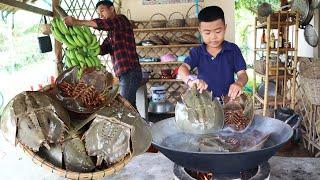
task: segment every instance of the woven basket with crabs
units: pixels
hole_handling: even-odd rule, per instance
[[[106,71],[101,69],[89,69],[83,73],[79,79],[77,76],[78,67],[73,67],[60,75],[57,79],[56,84],[49,85],[40,91],[25,91],[15,96],[7,105],[1,118],[1,130],[6,140],[15,145],[18,145],[36,164],[46,168],[51,172],[70,179],[98,179],[116,172],[122,169],[133,157],[146,151],[151,143],[151,133],[148,124],[141,118],[136,110],[122,97],[118,93],[118,86],[114,84],[112,75]]]

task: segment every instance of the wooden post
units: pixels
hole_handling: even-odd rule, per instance
[[[54,50],[56,58],[56,64],[57,68],[56,71],[56,75],[57,75],[61,74],[63,70],[62,57],[62,44],[58,41],[55,39],[54,44]],[[52,4],[53,17],[59,16],[55,9],[53,7],[58,6],[56,5],[60,5],[60,0],[52,0]]]
[[[265,86],[264,93],[263,112],[263,116],[266,116],[266,114],[268,106],[268,98],[269,80],[269,67],[270,55],[269,57],[270,51],[270,40],[271,23],[271,16],[270,14],[267,18],[267,34],[266,32],[267,40],[267,52],[266,61],[265,78]]]
[[[256,16],[255,20],[254,31],[254,55],[253,70],[253,77],[254,75],[253,80],[253,106],[255,109],[255,102],[256,86],[256,72],[254,67],[256,66],[254,65],[256,61],[257,51],[257,21],[258,21]]]

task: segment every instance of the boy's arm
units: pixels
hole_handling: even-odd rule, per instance
[[[237,72],[237,81],[235,83],[231,84],[229,89],[228,96],[232,99],[234,99],[242,94],[242,88],[244,87],[248,80],[248,78],[247,74],[245,70],[241,70]]]
[[[178,70],[178,74],[180,75],[181,80],[185,82],[186,84],[189,78],[190,72],[191,67],[190,69],[190,67],[187,63],[183,63],[179,68]]]
[[[199,91],[201,93],[208,88],[208,86],[206,82],[200,79],[198,79],[195,77],[190,77],[190,71],[191,67],[186,63],[183,63],[179,68],[178,73],[183,81],[190,87],[192,87],[195,83],[197,86],[197,88]]]

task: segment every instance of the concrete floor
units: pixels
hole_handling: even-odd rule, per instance
[[[20,148],[16,148],[6,142],[3,138],[0,131],[0,180],[29,180],[40,179],[59,180],[64,178],[60,177],[33,163],[29,156],[24,154]],[[277,171],[272,171],[276,176],[278,171],[283,170],[282,175],[278,177],[274,176],[274,179],[283,179],[283,177],[288,177],[286,179],[304,179],[320,179],[320,175],[316,177],[314,173],[320,172],[320,158],[307,158],[311,155],[303,148],[302,143],[298,144],[289,144],[280,150],[277,155],[280,156],[285,156],[287,158],[276,157],[272,158],[275,164],[274,167],[278,167]],[[160,153],[145,153],[145,154],[135,157],[119,172],[111,176],[104,178],[104,179],[127,180],[127,179],[134,180],[154,180],[173,179],[172,169],[174,164]],[[153,114],[149,116],[151,121],[155,122],[162,119],[171,117],[173,115],[163,115],[161,116]],[[304,157],[297,160],[296,157]],[[284,162],[283,166],[278,164]],[[303,168],[308,166],[309,170]],[[294,177],[290,175],[290,173],[295,175]],[[290,163],[294,165],[291,168]],[[309,165],[306,163],[312,163]],[[293,161],[295,160],[300,162]]]

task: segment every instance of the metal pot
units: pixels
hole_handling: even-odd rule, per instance
[[[276,83],[273,81],[269,80],[268,91],[268,96],[270,97],[274,97],[275,95]],[[264,97],[265,83],[263,82],[259,85],[258,90],[258,94],[260,97]]]
[[[174,109],[174,105],[168,101],[164,101],[166,102],[150,102],[149,105],[148,111],[153,113],[160,114],[164,113],[173,112]]]
[[[276,109],[274,113],[276,119],[280,120],[290,125],[292,128],[294,132],[293,133],[293,139],[295,142],[299,142],[301,138],[301,135],[300,126],[302,119],[302,117],[297,114],[295,114],[294,110],[286,107],[284,107],[282,108]]]
[[[315,47],[318,45],[318,39],[319,41],[318,35],[314,27],[310,24],[309,24],[305,26],[304,35],[304,37],[306,41],[310,46]]]
[[[300,17],[300,23],[299,23],[302,28],[308,24],[309,24],[311,20],[313,17],[313,11],[314,11],[311,4],[311,1],[307,0],[294,0],[291,5],[292,12],[293,11],[297,11],[299,12],[301,16]]]
[[[152,101],[155,102],[165,102],[166,96],[166,87],[164,86],[153,86],[150,88],[152,95]]]

